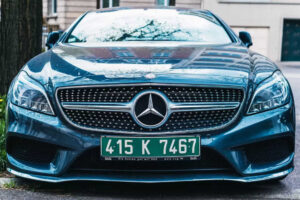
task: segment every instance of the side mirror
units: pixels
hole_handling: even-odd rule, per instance
[[[63,32],[64,31],[54,31],[49,33],[47,38],[46,45],[48,48],[49,49],[51,49],[56,43],[59,39]]]
[[[239,33],[239,37],[241,40],[248,48],[253,45],[251,36],[248,32],[242,31],[240,32]]]

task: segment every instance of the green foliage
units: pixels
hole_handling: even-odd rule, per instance
[[[0,119],[4,119],[5,118],[5,114],[6,100],[6,96],[1,96],[0,94]]]
[[[6,168],[6,160],[5,143],[5,113],[6,101],[6,97],[4,96],[0,96],[0,171],[4,171]]]
[[[13,189],[17,188],[17,185],[15,181],[13,180],[12,180],[9,182],[4,184],[3,187],[3,188],[8,189]]]

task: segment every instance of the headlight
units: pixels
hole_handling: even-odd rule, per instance
[[[22,71],[18,76],[14,84],[12,94],[12,103],[21,107],[35,111],[40,112],[51,115],[54,115],[54,113],[47,96],[42,85],[28,76],[26,72]]]
[[[289,92],[289,85],[285,78],[283,76],[280,71],[277,71],[269,78],[265,80],[259,85],[254,93],[248,112],[248,114],[252,114],[269,110],[283,105],[289,102],[290,97]]]

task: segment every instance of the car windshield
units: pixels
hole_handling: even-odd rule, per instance
[[[232,42],[229,36],[221,24],[212,16],[199,11],[176,10],[162,9],[130,9],[128,10],[93,12],[87,14],[77,25],[69,36],[66,41],[70,43],[82,42],[87,43],[117,42],[134,41],[171,41],[194,42],[199,42],[205,44],[226,44]]]

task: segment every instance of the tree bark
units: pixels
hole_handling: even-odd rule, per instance
[[[1,0],[1,11],[0,34],[0,94],[5,94],[7,91],[10,83],[18,72],[27,61],[33,57],[41,52],[42,32],[42,0]]]

